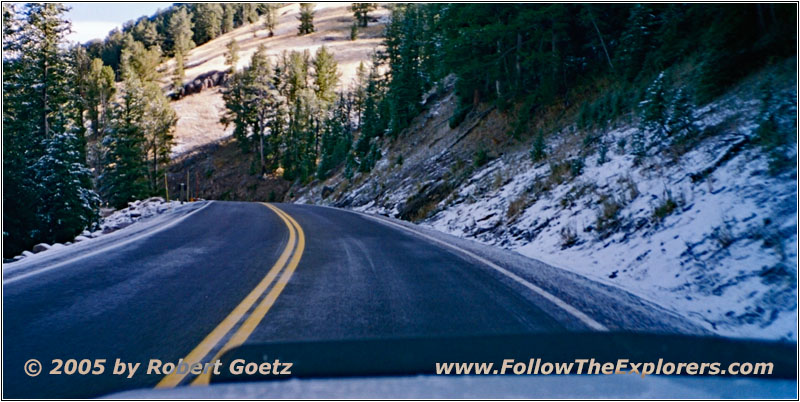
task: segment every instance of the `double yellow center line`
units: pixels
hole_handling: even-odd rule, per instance
[[[264,205],[274,211],[283,221],[289,231],[289,239],[285,248],[279,258],[266,275],[246,297],[235,307],[233,311],[218,324],[183,360],[191,366],[196,363],[211,362],[216,361],[226,351],[243,344],[263,319],[287,284],[295,270],[302,256],[305,245],[305,237],[301,226],[290,216],[275,206],[264,203]],[[169,388],[179,385],[187,375],[174,372],[164,377],[155,388]],[[211,359],[203,360],[234,328],[243,319],[245,320]],[[190,384],[194,385],[203,385],[209,383],[210,373],[205,373],[196,377]],[[252,306],[260,299],[260,303],[248,314]],[[270,286],[280,274],[280,276],[270,290]],[[261,297],[269,290],[265,297]]]

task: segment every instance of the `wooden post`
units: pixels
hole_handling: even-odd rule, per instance
[[[164,174],[165,188],[166,201],[169,202],[169,195],[168,184],[167,173],[165,170]]]

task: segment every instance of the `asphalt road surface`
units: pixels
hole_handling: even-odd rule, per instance
[[[145,374],[149,360],[201,362],[213,361],[221,352],[237,345],[268,341],[338,340],[416,336],[488,335],[538,332],[631,330],[670,333],[698,333],[700,329],[678,316],[620,290],[511,253],[419,229],[403,223],[330,208],[300,205],[225,202],[211,202],[182,217],[181,221],[137,237],[102,243],[102,248],[66,259],[39,259],[33,264],[13,263],[3,274],[3,398],[92,397],[130,389],[207,383],[208,376]],[[71,374],[50,375],[55,360],[106,359],[103,374]],[[132,378],[112,373],[117,358],[124,363],[142,363]],[[33,378],[23,370],[30,359],[37,359],[44,370]]]

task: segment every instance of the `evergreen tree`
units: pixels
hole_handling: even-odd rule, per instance
[[[372,168],[368,162],[362,164],[369,154],[373,140],[382,136],[385,129],[385,120],[382,115],[386,115],[381,110],[381,106],[384,102],[384,89],[381,81],[378,75],[377,65],[373,63],[366,86],[363,110],[363,122],[361,128],[361,132],[354,146],[354,153],[357,158],[359,165],[361,171],[368,171]]]
[[[266,53],[266,49],[262,44],[253,55],[249,66],[240,73],[234,73],[227,88],[223,93],[223,98],[226,103],[226,112],[222,120],[225,125],[234,124],[234,136],[246,152],[257,148],[262,174],[266,168],[268,155],[276,156],[277,152],[271,145],[276,143],[267,137],[272,136],[278,136],[287,112],[287,102],[276,87],[272,69]]]
[[[316,165],[316,135],[319,129],[319,123],[316,118],[317,105],[315,105],[315,93],[309,89],[303,89],[298,92],[292,106],[289,123],[284,141],[284,151],[281,165],[284,170],[283,177],[287,180],[299,180],[304,183],[314,172]]]
[[[174,93],[182,96],[183,90],[183,82],[185,78],[185,55],[181,52],[177,52],[175,55],[175,67],[173,72],[172,81],[172,86]]]
[[[351,91],[353,110],[355,114],[356,124],[356,128],[360,129],[361,127],[365,101],[367,81],[369,79],[367,70],[362,60],[357,68]]]
[[[657,22],[655,17],[648,4],[635,4],[630,9],[630,13],[626,25],[626,30],[622,33],[618,54],[618,64],[626,78],[630,80],[634,79],[642,69],[648,54],[655,49],[654,36]]]
[[[238,57],[239,47],[238,43],[235,39],[231,39],[227,44],[226,47],[227,50],[225,54],[225,65],[229,66],[230,72],[231,73],[235,72],[238,63],[239,55]]]
[[[300,24],[298,28],[298,35],[300,36],[312,33],[315,31],[313,23],[314,15],[314,3],[300,3],[300,14],[298,17]]]
[[[368,13],[377,9],[377,3],[352,3],[351,10],[353,11],[354,17],[358,23],[362,27],[367,27],[369,18]]]
[[[239,14],[240,26],[246,24],[252,24],[258,21],[258,17],[257,6],[255,3],[239,3]]]
[[[174,55],[179,53],[185,55],[190,49],[194,48],[195,44],[192,39],[193,37],[193,25],[190,14],[185,7],[178,7],[176,11],[170,16],[168,30],[168,34],[172,41],[172,50]]]
[[[310,60],[310,54],[307,50],[301,53],[296,51],[289,52],[286,62],[286,95],[290,104],[294,103],[300,91],[306,89],[309,85],[308,81]]]
[[[88,76],[87,100],[89,111],[89,118],[91,122],[91,130],[93,138],[99,138],[100,134],[103,133],[108,121],[108,114],[110,110],[110,104],[116,90],[114,79],[114,73],[112,67],[103,65],[102,59],[96,58],[92,60]]]
[[[194,24],[194,42],[197,44],[203,44],[215,38],[220,35],[221,31],[224,11],[222,7],[219,3],[196,3],[193,10]]]
[[[66,55],[68,66],[67,78],[72,84],[72,90],[69,94],[74,107],[72,120],[73,119],[75,126],[74,133],[77,139],[77,148],[79,155],[79,160],[86,162],[86,150],[87,146],[86,135],[87,132],[85,119],[88,108],[89,72],[91,62],[84,47],[78,45],[74,45],[68,50]]]
[[[222,3],[223,15],[221,25],[221,31],[223,34],[227,33],[231,31],[235,28],[234,23],[234,19],[236,11],[235,8],[235,4],[229,3]]]
[[[274,84],[271,65],[266,54],[266,49],[262,44],[253,55],[247,72],[250,76],[250,87],[248,93],[248,97],[245,101],[250,109],[254,110],[253,134],[257,137],[259,149],[262,174],[266,168],[265,155],[271,150],[265,149],[266,138],[270,133],[271,129],[276,126],[276,120],[281,119],[286,112],[285,100],[280,94]],[[271,134],[279,136],[277,132]]]
[[[358,37],[358,23],[354,22],[351,26],[350,35],[350,39],[351,41],[355,41]]]
[[[100,178],[100,187],[105,199],[115,208],[123,208],[129,202],[146,197],[148,193],[147,167],[146,162],[147,158],[144,150],[146,138],[140,123],[145,116],[144,97],[144,92],[141,81],[133,75],[128,75],[124,82],[124,90],[120,104],[116,105],[114,116],[108,135],[104,139],[104,145],[108,149],[103,174]]]
[[[656,138],[660,138],[668,134],[667,122],[669,114],[669,104],[664,73],[662,72],[657,77],[647,88],[644,100],[640,102],[639,107],[642,129],[648,131],[653,134]]]
[[[398,6],[393,10],[391,23],[387,30],[387,54],[391,71],[391,77],[387,94],[387,99],[389,107],[389,124],[390,132],[393,136],[397,136],[419,112],[421,108],[420,102],[424,91],[424,81],[420,71],[421,51],[419,38],[420,10],[421,6],[416,4],[410,4],[402,6]]]
[[[143,43],[136,41],[131,34],[126,34],[120,56],[121,72],[124,68],[122,66],[126,66],[143,81],[156,81],[159,77],[158,68],[161,62],[161,53],[160,48],[154,47],[146,49]]]
[[[694,107],[687,90],[683,88],[679,88],[672,100],[670,106],[670,113],[667,122],[668,133],[671,138],[673,143],[681,143],[693,137],[697,134],[698,130],[695,124]]]
[[[121,101],[115,108],[112,123],[103,145],[108,149],[100,181],[105,199],[117,207],[124,207],[128,202],[154,194],[160,194],[163,187],[163,178],[165,167],[169,161],[169,153],[173,144],[173,130],[177,120],[177,116],[170,106],[158,83],[160,79],[156,69],[142,68],[148,64],[139,58],[147,59],[147,54],[154,50],[142,51],[143,45],[135,41],[126,45],[120,66],[123,79],[123,93]]]
[[[544,136],[541,130],[536,137],[529,152],[532,161],[537,162],[543,159],[546,155],[547,148],[545,143]]]
[[[144,118],[141,122],[146,141],[144,145],[149,162],[148,167],[149,188],[150,194],[160,194],[164,182],[163,177],[169,162],[169,157],[174,141],[173,132],[178,120],[177,114],[171,107],[168,99],[163,93],[157,83],[153,82],[144,83]]]
[[[346,101],[344,95],[340,95],[336,105],[329,117],[324,120],[323,127],[323,131],[320,150],[321,158],[317,171],[317,177],[322,180],[328,177],[333,169],[335,169],[345,161],[349,153],[352,141],[352,136],[350,128],[350,121]]]
[[[68,241],[95,220],[97,205],[91,182],[86,174],[83,143],[78,137],[85,129],[77,124],[82,121],[85,104],[79,95],[85,89],[76,77],[86,66],[85,54],[76,55],[76,50],[68,51],[65,46],[65,37],[70,31],[70,24],[62,17],[68,8],[56,3],[29,3],[18,13],[15,6],[3,4],[3,99],[4,232],[5,257],[12,256],[38,242]]]
[[[155,23],[154,23],[147,19],[142,20],[141,37],[139,40],[147,47],[149,48],[157,46],[161,47],[163,41],[158,32]]]
[[[335,60],[333,54],[323,45],[317,51],[313,60],[313,72],[314,88],[317,98],[323,102],[328,104],[333,102],[336,97],[335,90],[339,80],[340,74],[338,70],[338,64]]]
[[[246,153],[251,151],[250,137],[249,132],[252,119],[252,112],[247,106],[245,102],[248,83],[248,76],[245,71],[233,72],[227,81],[226,86],[222,91],[223,99],[227,108],[220,121],[226,128],[232,124],[234,128],[233,136],[239,144],[242,151]]]
[[[92,189],[92,176],[81,157],[81,149],[86,147],[75,134],[59,133],[44,141],[45,153],[33,166],[36,176],[40,222],[40,229],[37,234],[42,240],[50,243],[71,241],[76,235],[98,220],[99,197]]]
[[[270,3],[264,3],[264,14],[265,18],[264,27],[268,32],[269,37],[274,37],[274,30],[277,24],[278,14],[277,16],[278,5]]]

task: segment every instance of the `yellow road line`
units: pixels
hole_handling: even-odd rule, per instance
[[[290,221],[280,213],[274,207],[267,205],[271,209],[277,213],[289,230],[289,241],[279,258],[266,275],[256,286],[212,332],[207,335],[184,359],[190,366],[201,361],[232,329],[266,290],[287,262],[297,241],[296,231]],[[188,373],[180,374],[174,372],[164,377],[155,388],[170,388],[179,384]],[[300,230],[301,241],[304,245],[304,236]],[[302,254],[302,248],[298,248],[298,252]],[[295,223],[293,219],[289,218]]]
[[[228,341],[210,361],[213,362],[220,358],[223,353],[244,343],[263,319],[288,283],[296,268],[302,256],[304,250],[305,242],[304,232],[300,226],[292,217],[273,205],[264,204],[286,219],[292,222],[296,229],[298,234],[298,243],[297,248],[289,264],[279,279],[268,294],[259,304]],[[210,378],[210,371],[200,375],[193,380],[191,385],[208,385]]]

